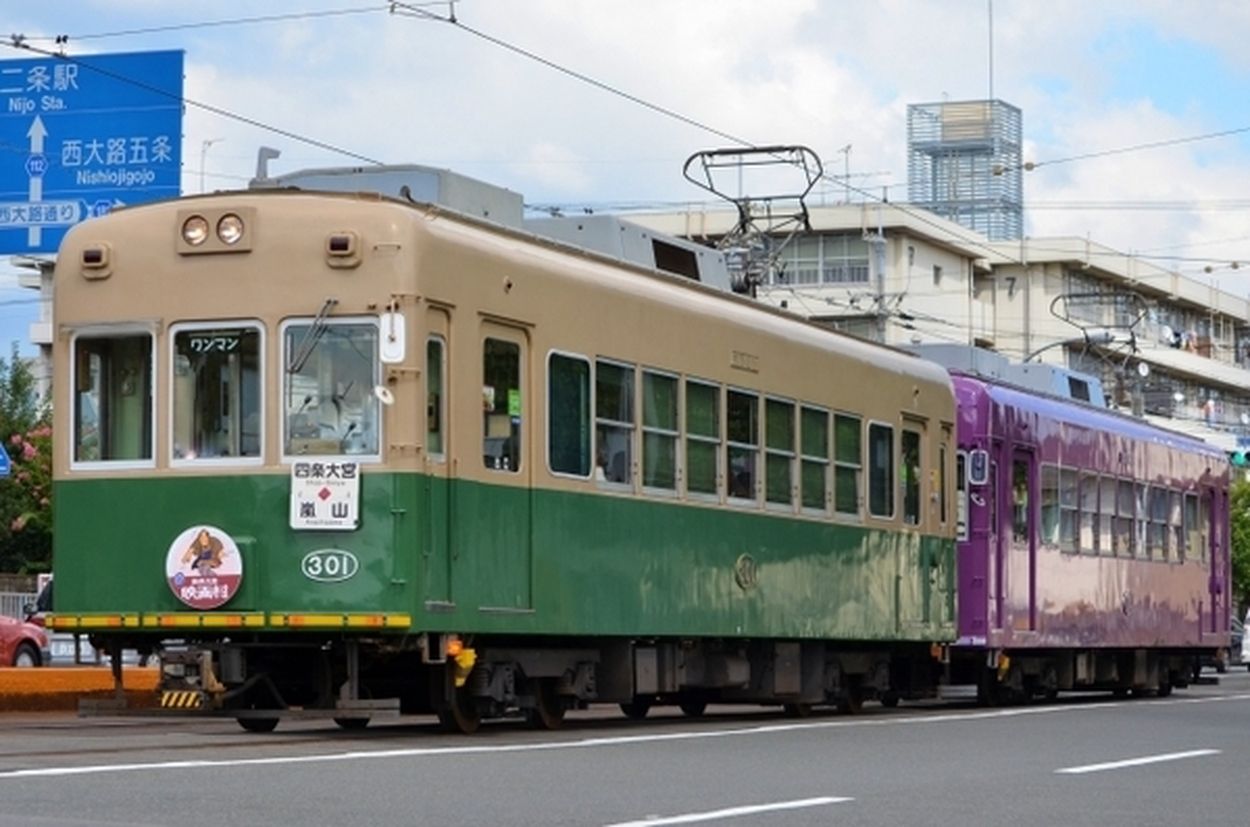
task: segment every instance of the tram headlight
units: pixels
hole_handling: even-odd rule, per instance
[[[217,236],[224,243],[228,245],[234,245],[243,237],[244,231],[244,224],[242,219],[237,215],[233,213],[228,213],[221,218],[217,224]]]
[[[193,215],[184,220],[181,230],[181,234],[184,241],[191,246],[200,246],[206,241],[209,235],[209,223],[203,216]]]

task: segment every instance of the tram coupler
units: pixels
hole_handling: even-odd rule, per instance
[[[213,651],[206,649],[188,649],[184,650],[163,650],[160,655],[160,707],[167,709],[209,709],[219,706],[221,697],[226,691],[226,687],[218,678],[213,659]]]

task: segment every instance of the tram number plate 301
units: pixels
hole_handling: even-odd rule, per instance
[[[351,552],[338,549],[321,549],[306,554],[301,561],[301,570],[306,578],[319,582],[340,582],[348,579],[355,575],[359,568],[358,559]]]

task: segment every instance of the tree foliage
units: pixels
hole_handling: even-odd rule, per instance
[[[1232,576],[1232,598],[1237,606],[1244,607],[1250,604],[1250,482],[1243,477],[1232,482],[1230,496],[1231,541],[1230,545]]]
[[[0,478],[0,572],[31,573],[50,570],[52,543],[51,502],[51,462],[52,442],[48,408],[38,394],[37,382],[26,363],[20,356],[17,344],[13,343],[9,359],[0,359],[0,450],[7,451],[12,471],[7,478]]]

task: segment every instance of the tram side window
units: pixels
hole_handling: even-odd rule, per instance
[[[1075,553],[1078,549],[1079,474],[1075,469],[1062,468],[1059,477],[1059,502],[1060,510],[1059,543],[1062,550]]]
[[[1196,560],[1203,558],[1203,540],[1201,540],[1201,529],[1198,524],[1198,495],[1194,493],[1186,493],[1185,498],[1185,555]]]
[[[1099,478],[1096,474],[1088,473],[1081,473],[1079,479],[1079,507],[1078,546],[1081,551],[1091,554],[1098,554],[1097,538]]]
[[[1041,479],[1040,492],[1040,511],[1041,525],[1039,541],[1044,546],[1060,547],[1061,515],[1059,488],[1059,468],[1051,464],[1042,464],[1040,472]]]
[[[756,394],[735,390],[728,390],[726,397],[726,465],[728,477],[728,497],[739,499],[754,499],[756,495],[756,482],[758,474],[759,423],[758,398]]]
[[[1182,496],[1180,492],[1171,491],[1169,497],[1169,542],[1173,550],[1176,561],[1181,562],[1185,561],[1185,547],[1183,535],[1182,508]]]
[[[1114,536],[1116,556],[1133,556],[1136,548],[1134,541],[1134,498],[1132,481],[1118,480],[1117,485],[1117,505]]]
[[[75,462],[123,461],[147,461],[153,459],[152,398],[151,386],[153,341],[149,334],[127,334],[105,337],[78,336],[74,341],[75,390],[73,412],[74,434],[73,458]]]
[[[1169,530],[1168,520],[1169,504],[1169,493],[1166,489],[1155,486],[1150,486],[1148,496],[1148,510],[1147,541],[1150,556],[1162,560],[1166,560],[1170,557],[1167,541]]]
[[[487,337],[483,343],[483,460],[487,468],[515,473],[519,470],[521,453],[521,422],[523,407],[520,387],[520,346],[514,342]]]
[[[859,418],[835,414],[834,452],[835,456],[835,509],[837,513],[847,515],[858,515],[860,507],[862,470],[861,423]],[[888,510],[892,514],[892,505]]]
[[[678,423],[678,379],[673,376],[644,370],[642,378],[642,424],[643,430],[642,461],[643,485],[648,488],[676,491],[677,447],[679,434]]]
[[[1211,501],[1209,495],[1203,494],[1199,500],[1196,525],[1197,531],[1196,541],[1198,548],[1198,555],[1204,565],[1208,564],[1209,558],[1209,518]]]
[[[919,432],[904,428],[901,438],[901,467],[903,499],[903,520],[906,525],[919,525],[921,521],[921,436]]]
[[[609,482],[627,484],[632,483],[634,415],[634,367],[600,360],[596,364],[596,397],[597,475]]]
[[[765,494],[767,503],[791,505],[794,486],[795,438],[795,407],[793,403],[772,399],[765,399]]]
[[[948,521],[949,498],[948,487],[948,444],[950,440],[950,430],[943,428],[943,442],[939,448],[939,513],[941,525],[946,525]]]
[[[173,437],[172,456],[174,460],[192,460],[259,457],[261,444],[260,330],[253,326],[223,326],[208,328],[175,329],[173,337],[173,377],[172,400]]]
[[[591,406],[590,383],[590,364],[588,359],[552,353],[549,359],[548,376],[548,460],[552,472],[587,477],[591,474],[591,437],[590,420]]]
[[[444,454],[444,437],[443,424],[445,420],[444,407],[445,396],[443,379],[444,373],[444,343],[442,339],[434,337],[427,340],[426,361],[426,394],[427,398],[426,425],[427,437],[426,442],[428,455],[441,458]]]
[[[1012,539],[1014,543],[1025,544],[1029,543],[1029,465],[1027,461],[1021,460],[1012,460]]]
[[[696,494],[713,495],[717,494],[717,459],[720,442],[719,402],[720,390],[718,386],[691,380],[686,381],[686,487],[688,492]]]
[[[1136,517],[1135,530],[1136,553],[1140,556],[1148,559],[1152,557],[1152,548],[1147,542],[1148,509],[1147,486],[1143,484],[1134,484],[1135,511]]]
[[[873,517],[890,518],[894,515],[894,430],[891,426],[873,423],[868,426],[868,498],[869,512]]]
[[[1119,553],[1117,547],[1119,540],[1116,530],[1116,520],[1117,480],[1112,477],[1105,476],[1100,479],[1099,488],[1099,550],[1101,554],[1111,556]]]
[[[288,324],[284,331],[283,413],[285,425],[284,453],[290,455],[378,455],[380,425],[379,402],[373,391],[380,381],[377,326],[374,322],[322,321]]]
[[[802,506],[807,509],[825,511],[827,507],[828,491],[828,475],[830,462],[829,413],[804,406],[801,410],[801,494]]]

